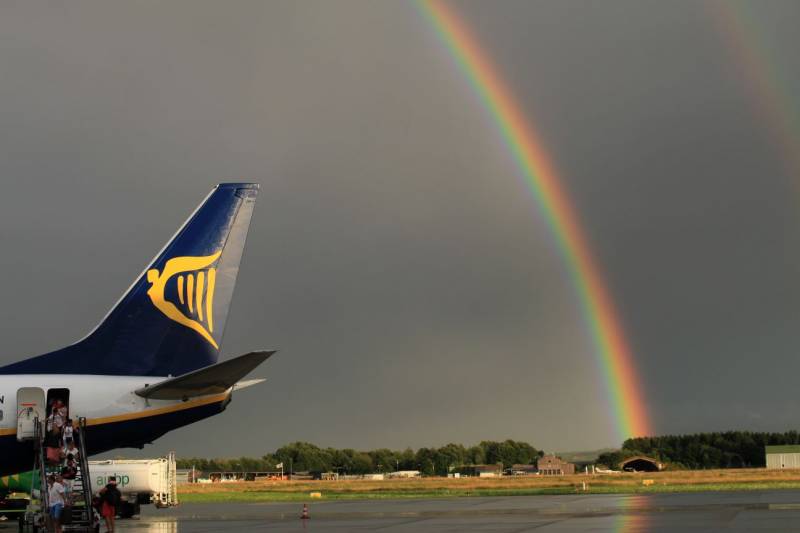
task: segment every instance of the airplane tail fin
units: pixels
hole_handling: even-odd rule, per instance
[[[258,184],[230,183],[216,186],[97,327],[86,338],[71,346],[0,368],[0,374],[86,374],[109,375],[176,376],[216,363],[254,205],[259,188]]]

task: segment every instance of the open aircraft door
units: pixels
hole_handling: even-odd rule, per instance
[[[32,440],[35,435],[35,420],[44,421],[46,416],[45,394],[43,389],[36,387],[26,387],[18,389],[17,395],[17,441]]]

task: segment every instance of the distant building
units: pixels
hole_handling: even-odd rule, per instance
[[[525,464],[513,464],[511,470],[511,475],[534,475],[538,474],[538,469],[535,465]]]
[[[765,446],[766,460],[766,468],[771,469],[791,469],[800,468],[800,446],[796,445],[781,445],[777,446]]]
[[[501,477],[503,474],[503,464],[495,464],[493,465],[466,465],[458,467],[454,470],[463,476],[476,477]]]
[[[176,469],[176,482],[180,484],[187,483],[196,483],[201,478],[205,477],[205,473],[201,471],[194,468],[190,468],[186,469]]]
[[[420,477],[421,473],[417,470],[405,470],[401,471],[397,471],[385,473],[387,478],[413,478]]]
[[[247,482],[266,479],[275,479],[280,477],[281,472],[269,472],[255,471],[251,472],[241,471],[229,471],[227,472],[211,472],[208,477],[211,482]],[[199,481],[203,473],[199,471],[195,471],[195,481]],[[181,471],[178,471],[178,483],[181,483],[183,478]],[[308,473],[299,472],[294,472],[295,477]],[[191,481],[191,470],[189,468],[187,478]],[[311,476],[305,475],[305,479],[311,479]]]
[[[538,470],[541,475],[573,475],[575,472],[575,465],[564,461],[561,458],[554,455],[545,455],[538,460]]]
[[[176,474],[176,483],[181,484],[194,482],[192,474],[193,469],[177,469]]]
[[[503,464],[496,464],[494,465],[475,465],[475,472],[477,477],[501,477],[503,474]]]
[[[663,469],[663,465],[659,462],[656,459],[644,456],[632,456],[620,462],[620,468],[625,471],[634,472],[656,472]]]

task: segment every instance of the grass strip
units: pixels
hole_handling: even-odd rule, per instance
[[[322,500],[371,500],[394,499],[418,499],[468,497],[515,496],[580,494],[643,494],[767,490],[781,490],[800,489],[800,481],[770,481],[764,482],[668,484],[642,485],[588,485],[586,492],[571,486],[532,488],[497,488],[413,490],[383,490],[349,491],[322,490]],[[180,501],[184,503],[270,502],[310,501],[309,491],[290,491],[250,490],[234,491],[228,490],[217,492],[186,493],[179,496]]]

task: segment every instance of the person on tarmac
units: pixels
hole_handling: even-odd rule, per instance
[[[115,519],[118,506],[121,500],[121,494],[116,485],[116,476],[110,476],[107,485],[98,492],[102,501],[101,513],[105,520],[108,533],[114,533],[115,529]]]
[[[65,490],[62,484],[59,482],[61,478],[56,474],[51,474],[48,478],[49,515],[53,524],[55,533],[62,533],[61,522],[61,516],[65,503]]]

